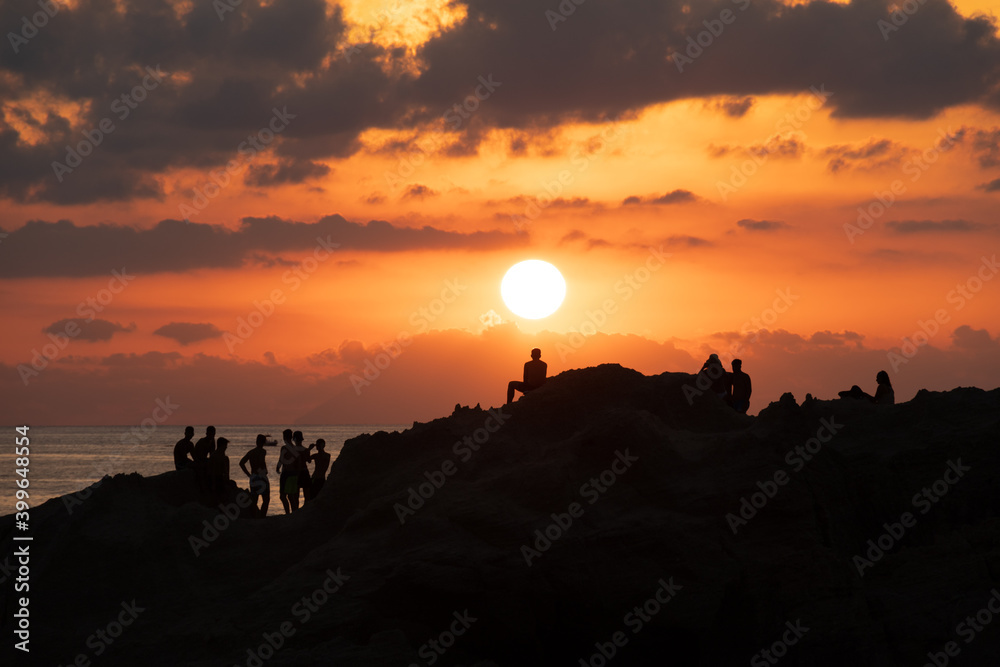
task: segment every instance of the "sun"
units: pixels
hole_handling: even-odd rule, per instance
[[[513,313],[527,319],[540,319],[548,316],[555,312],[563,302],[566,292],[566,282],[556,266],[541,260],[533,259],[520,262],[509,269],[502,280],[500,290],[504,302]]]

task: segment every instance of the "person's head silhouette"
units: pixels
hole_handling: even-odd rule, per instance
[[[195,430],[193,426],[187,426],[185,429],[184,434],[186,439],[190,439],[194,436]]]
[[[732,367],[734,371],[739,372],[737,371],[741,371],[742,364],[742,360],[738,359],[734,359],[731,363],[732,363]]]
[[[303,442],[304,438],[302,431],[295,431],[293,435],[293,440],[295,444],[299,445]]]
[[[541,354],[541,350],[539,348],[535,348],[531,350],[531,358],[536,360],[540,358]]]
[[[282,434],[283,440],[284,442],[289,443],[291,442],[293,433],[291,429],[285,429]]]
[[[211,438],[215,436],[216,430],[214,426],[208,426],[206,429],[206,436]]]
[[[316,444],[316,448],[322,453],[325,449],[325,444],[326,444],[324,439],[318,439],[315,444]]]
[[[886,371],[882,370],[877,373],[876,380],[878,384],[890,384],[890,380],[888,375]]]
[[[217,442],[217,450],[220,454],[225,452],[229,441],[225,437],[220,437]]]
[[[256,447],[262,448],[266,445],[267,441],[267,436],[263,434],[258,434],[256,437]]]

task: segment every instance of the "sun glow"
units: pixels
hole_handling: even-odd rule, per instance
[[[534,259],[520,262],[509,269],[501,282],[501,295],[505,304],[515,314],[528,319],[541,319],[554,313],[561,305],[566,293],[566,283],[558,269],[550,263]]]

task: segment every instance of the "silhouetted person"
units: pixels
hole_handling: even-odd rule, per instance
[[[257,498],[262,495],[263,501],[260,510],[261,516],[266,516],[269,504],[270,492],[269,480],[267,475],[266,458],[267,451],[264,447],[267,443],[267,436],[259,433],[256,438],[256,446],[245,454],[240,461],[239,465],[243,472],[248,476],[252,502],[254,507],[257,508]],[[250,463],[249,471],[245,464]]]
[[[228,444],[228,439],[221,437],[217,439],[216,448],[211,454],[209,458],[209,466],[211,485],[212,490],[221,495],[226,489],[230,480],[230,463],[226,451]]]
[[[855,385],[849,390],[839,392],[839,397],[844,398],[865,399],[880,405],[894,405],[894,392],[888,374],[883,370],[878,372],[876,377],[877,387],[876,394],[872,396],[863,391],[859,386]]]
[[[724,400],[728,402],[729,395],[727,378],[727,374],[717,354],[712,353],[702,366],[699,375],[704,375],[708,381],[710,390]]]
[[[305,500],[310,494],[310,477],[308,469],[308,462],[310,458],[309,449],[303,445],[304,437],[302,431],[295,431],[293,435],[293,442],[296,455],[296,471],[299,488],[302,492],[303,505]],[[298,492],[296,492],[295,504],[298,505]]]
[[[325,451],[325,439],[318,439],[314,445],[310,445],[309,449],[316,448],[316,453],[312,454],[309,458],[315,465],[314,471],[311,479],[309,492],[306,497],[307,501],[315,498],[325,484],[326,474],[330,463],[331,455]]]
[[[732,373],[727,374],[728,392],[730,396],[730,403],[736,411],[746,414],[749,408],[749,401],[752,391],[751,379],[749,375],[742,371],[742,362],[739,358],[732,361]]]
[[[283,442],[279,453],[276,471],[279,475],[279,498],[286,514],[298,509],[297,453],[292,442],[292,429],[285,429],[282,434]]]
[[[175,445],[173,452],[174,461],[176,471],[190,467],[193,462],[194,445],[192,439],[195,431],[192,426],[186,426],[184,433],[184,438],[178,441]]]
[[[512,381],[508,384],[506,404],[512,402],[515,391],[519,391],[525,394],[534,389],[538,388],[546,381],[547,373],[547,364],[540,359],[541,353],[540,349],[536,348],[531,350],[531,360],[524,364],[523,375],[523,381]]]
[[[208,426],[206,429],[206,435],[202,438],[194,445],[193,456],[194,461],[207,461],[210,455],[215,449],[216,440],[215,439],[216,430],[214,426]]]

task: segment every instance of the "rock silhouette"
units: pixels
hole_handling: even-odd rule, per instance
[[[33,658],[67,665],[87,649],[86,638],[113,618],[124,600],[146,608],[100,658],[101,664],[239,665],[286,621],[295,630],[263,665],[426,665],[420,651],[464,613],[476,619],[440,658],[439,665],[579,665],[621,631],[628,642],[616,648],[615,665],[744,665],[798,622],[809,629],[782,659],[782,665],[920,665],[949,641],[960,642],[962,664],[998,664],[998,629],[989,627],[967,646],[954,632],[957,622],[982,608],[1000,581],[1000,487],[997,483],[1000,392],[963,388],[941,393],[921,391],[909,402],[884,407],[847,399],[810,401],[801,407],[789,394],[754,417],[736,413],[708,391],[689,406],[682,389],[697,377],[683,372],[648,377],[614,364],[560,373],[518,402],[492,411],[458,406],[452,415],[394,434],[382,432],[351,439],[333,463],[323,493],[296,513],[260,520],[219,520],[220,510],[200,503],[192,471],[172,471],[146,480],[136,475],[108,477],[69,515],[62,498],[32,510],[38,558],[32,561]],[[908,510],[917,522],[859,574],[856,559]],[[912,499],[959,459],[970,469],[922,513]],[[304,622],[292,609],[303,597],[312,595],[337,570],[347,577]],[[740,516],[741,501],[767,489],[779,470],[788,478],[734,533],[727,515]],[[653,598],[665,583],[677,590],[637,631],[626,615]],[[13,516],[0,518],[0,542],[12,553]],[[205,526],[227,524],[210,540]],[[206,542],[195,556],[191,535]],[[0,625],[9,634],[12,617],[5,613]]]

